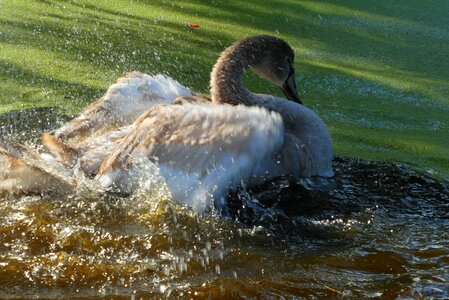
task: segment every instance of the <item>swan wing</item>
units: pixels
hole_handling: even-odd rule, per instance
[[[185,88],[176,81],[163,75],[158,75],[152,76],[136,72],[132,72],[123,77],[118,79],[116,83],[110,86],[107,91],[101,98],[87,106],[81,115],[67,123],[56,132],[56,138],[63,140],[79,136],[82,137],[94,131],[113,126],[122,126],[131,124],[143,113],[156,104],[165,103],[172,103],[177,96],[191,96],[192,94],[189,89]]]
[[[84,141],[71,146],[66,143],[47,133],[42,133],[42,144],[52,155],[56,161],[64,165],[69,168],[72,168],[76,166],[79,161],[79,169],[87,176],[93,178],[97,173],[99,168],[104,160],[115,148],[120,142],[132,129],[132,125],[128,125],[99,135],[87,137]]]
[[[203,211],[208,208],[207,198],[213,198],[219,207],[223,207],[219,202],[223,200],[229,189],[248,180],[256,166],[279,150],[283,142],[284,127],[282,119],[278,114],[259,107],[236,106],[201,103],[187,103],[183,105],[160,105],[152,108],[138,119],[133,130],[122,141],[102,164],[97,177],[103,187],[107,188],[114,187],[124,191],[132,191],[144,164],[150,161],[156,162],[172,194],[173,199],[188,204],[198,211]]]
[[[74,190],[76,184],[73,179],[68,175],[69,171],[55,161],[46,161],[33,149],[25,145],[12,141],[0,139],[0,195],[13,194],[39,194],[45,192],[60,194],[67,194]]]
[[[181,105],[187,103],[211,103],[212,101],[209,97],[199,94],[195,94],[191,96],[181,96],[177,97],[173,103],[174,104],[179,104]]]
[[[133,126],[129,125],[104,134],[97,137],[92,137],[88,138],[82,143],[78,144],[76,148],[79,154],[80,169],[84,172],[85,175],[92,178],[95,177],[100,167],[103,162],[110,154],[121,141],[132,130]]]

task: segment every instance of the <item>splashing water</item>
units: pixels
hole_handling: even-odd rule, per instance
[[[20,298],[43,297],[52,299],[77,297],[96,298],[240,298],[325,297],[374,298],[445,298],[449,297],[449,186],[398,165],[339,158],[334,161],[335,177],[328,181],[304,180],[288,177],[279,178],[250,191],[239,191],[229,196],[229,215],[225,217],[216,215],[201,216],[184,206],[171,202],[168,190],[156,167],[150,164],[145,169],[146,178],[139,183],[138,193],[127,198],[105,193],[94,183],[77,175],[81,184],[74,194],[60,198],[47,195],[28,197],[5,197],[0,199],[0,298]]]
[[[318,189],[292,178],[280,178],[251,192],[240,192],[231,199],[236,222],[216,217],[200,217],[187,208],[171,203],[164,187],[158,191],[153,186],[151,195],[143,192],[126,199],[100,193],[87,183],[73,196],[62,199],[39,197],[6,198],[1,200],[0,211],[1,218],[0,293],[3,297],[26,297],[40,295],[51,298],[83,296],[95,297],[132,295],[136,290],[136,296],[200,297],[298,295],[372,297],[377,295],[409,297],[448,296],[448,248],[449,210],[448,187],[403,168],[346,159],[334,162],[337,173],[331,184],[332,189]],[[366,176],[366,171],[375,171],[372,176]]]

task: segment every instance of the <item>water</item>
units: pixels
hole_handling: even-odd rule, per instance
[[[44,298],[49,299],[78,297],[83,299],[198,298],[371,298],[449,298],[449,184],[438,182],[403,166],[337,157],[334,162],[335,176],[332,180],[316,182],[287,177],[280,178],[250,191],[239,191],[229,197],[230,216],[199,216],[187,208],[170,202],[163,187],[131,198],[121,198],[100,193],[87,183],[73,195],[66,198],[52,198],[46,195],[20,198],[8,197],[0,199],[0,298]]]

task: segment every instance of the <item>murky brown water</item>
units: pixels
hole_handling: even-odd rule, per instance
[[[299,181],[293,178],[280,178],[251,192],[243,191],[230,197],[232,217],[197,216],[188,209],[173,204],[165,198],[163,188],[152,195],[139,195],[131,199],[122,199],[97,193],[88,183],[70,198],[58,199],[45,197],[0,198],[0,298],[78,298],[82,299],[199,298],[345,298],[449,298],[449,186],[397,165],[338,158],[334,164],[336,177],[323,183]]]

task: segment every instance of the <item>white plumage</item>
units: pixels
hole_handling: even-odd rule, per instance
[[[208,200],[214,197],[217,206],[223,208],[221,201],[231,188],[249,180],[257,166],[273,159],[273,153],[277,152],[283,143],[284,126],[280,115],[260,107],[232,106],[201,103],[202,104],[160,105],[153,108],[139,118],[130,134],[126,137],[103,164],[97,177],[103,187],[113,187],[125,192],[133,191],[139,177],[139,170],[143,169],[149,158],[158,164],[161,173],[164,177],[174,200],[188,204],[198,211],[210,209]]]
[[[152,76],[138,72],[132,72],[123,77],[118,79],[116,83],[110,86],[105,94],[98,100],[89,105],[80,116],[74,119],[61,128],[56,133],[56,137],[65,140],[73,137],[93,134],[112,127],[117,127],[131,124],[143,113],[154,105],[172,103],[177,96],[192,96],[190,90],[181,85],[176,81],[169,77],[160,74]]]
[[[188,205],[198,212],[204,212],[216,207],[221,210],[226,210],[225,198],[229,191],[240,186],[253,186],[282,175],[292,175],[304,177],[323,176],[332,176],[332,139],[324,123],[318,115],[303,105],[297,93],[294,77],[294,52],[284,40],[269,36],[255,36],[237,42],[222,53],[211,73],[211,103],[207,98],[195,95],[172,79],[161,75],[152,76],[134,72],[119,80],[108,89],[104,96],[87,107],[82,114],[58,130],[55,137],[43,134],[43,143],[54,155],[56,159],[47,159],[46,163],[67,170],[76,166],[90,177],[95,177],[103,188],[117,190],[124,193],[132,193],[155,167],[165,180],[174,200]],[[288,99],[250,93],[242,84],[242,76],[247,69],[251,69],[259,75],[281,87]],[[31,175],[29,171],[15,174],[14,170],[6,165],[12,161],[20,166],[27,159],[23,155],[11,156],[6,149],[0,148],[0,167],[8,167],[13,171],[0,174],[12,178]],[[55,168],[35,167],[28,162],[26,170],[35,170],[39,173],[49,172],[52,186],[57,189],[60,176],[50,174]],[[68,180],[68,185],[73,187],[72,180]]]

